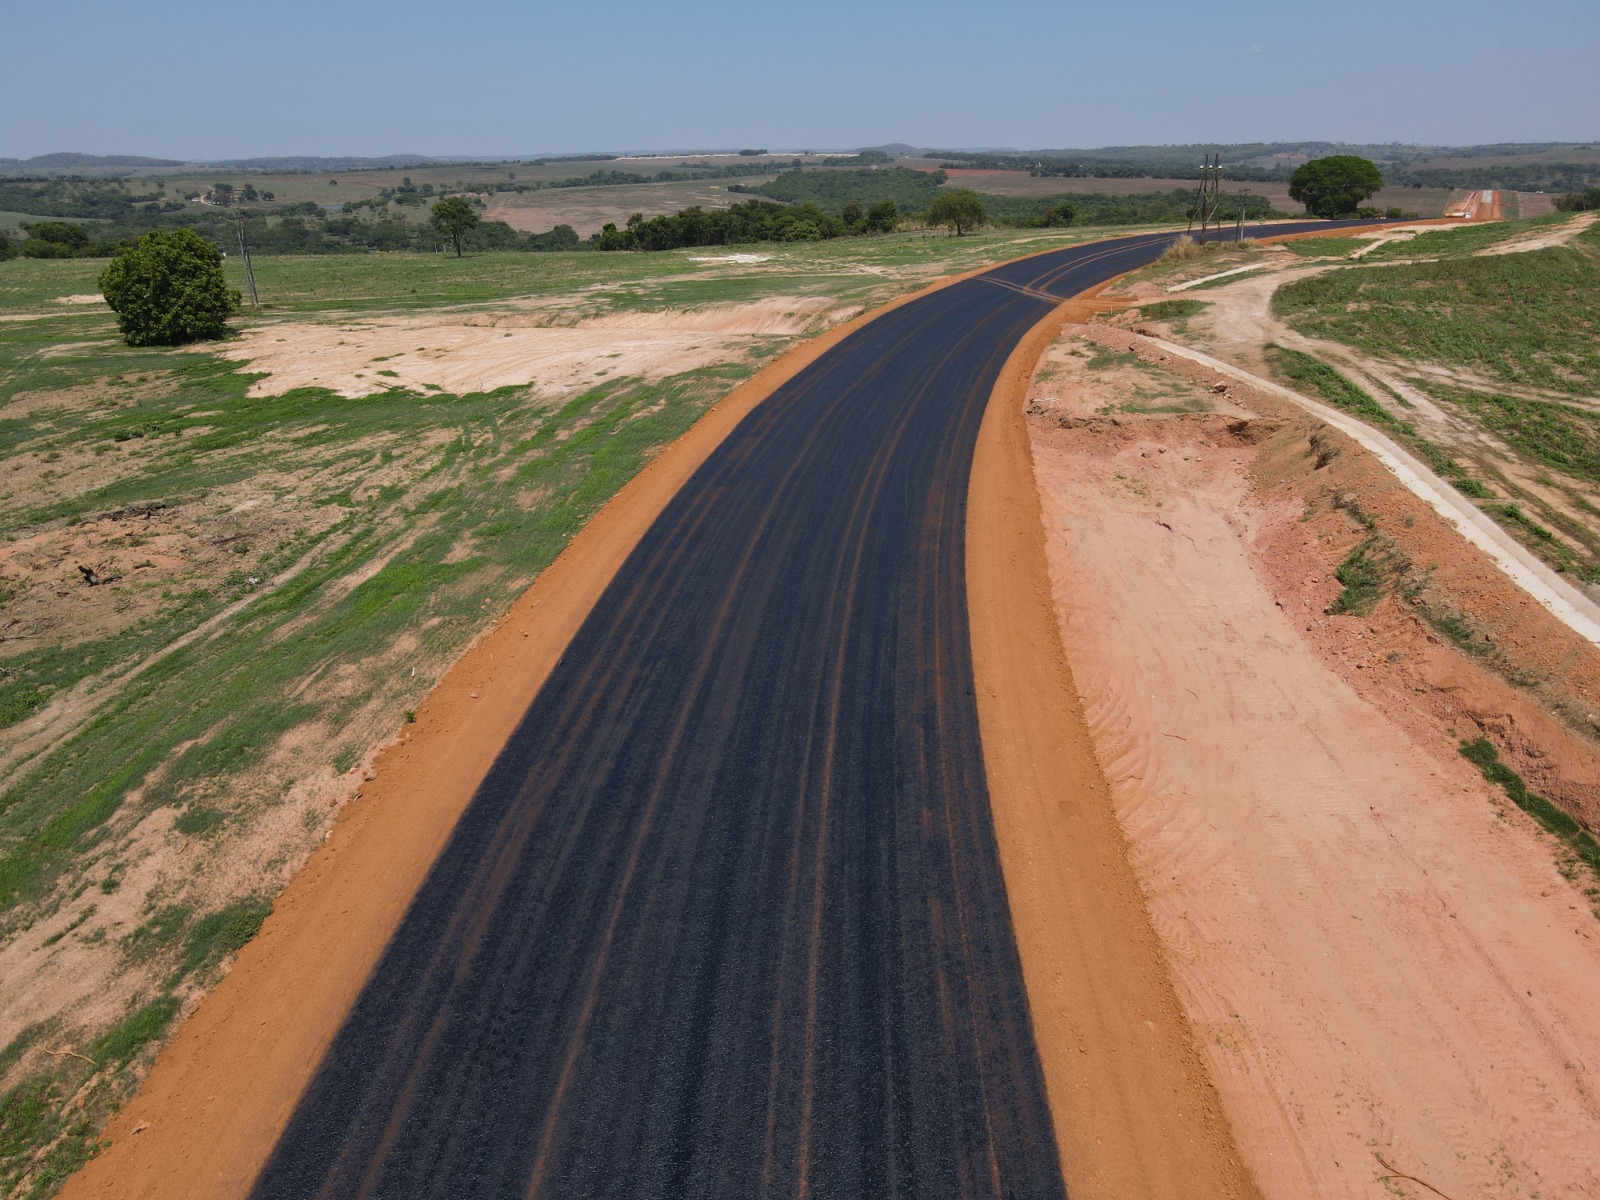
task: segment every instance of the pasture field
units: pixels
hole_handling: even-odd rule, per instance
[[[775,170],[792,162],[796,155],[754,157],[687,155],[656,158],[601,158],[548,162],[460,163],[398,168],[271,173],[220,169],[210,170],[185,167],[142,171],[133,186],[136,192],[156,178],[164,182],[168,195],[207,190],[214,182],[229,182],[238,187],[248,182],[260,191],[273,191],[276,203],[312,201],[323,205],[372,199],[384,188],[399,188],[408,177],[415,186],[432,185],[435,190],[479,187],[489,184],[518,183],[550,183],[606,170],[648,176],[664,170],[689,170],[695,164],[709,164],[714,167],[770,162]],[[818,162],[818,156],[800,157],[803,162]]]
[[[1442,260],[1343,270],[1286,285],[1274,298],[1274,311],[1303,334],[1351,344],[1370,352],[1472,370],[1495,382],[1591,396],[1600,391],[1600,250],[1592,229],[1574,246],[1492,256],[1474,256],[1470,251],[1506,237],[1505,229],[1488,226],[1425,235],[1387,250],[1408,257],[1439,253]]]
[[[1562,213],[1551,217],[1484,223],[1388,241],[1359,261],[1258,294],[1271,305],[1258,324],[1297,348],[1267,347],[1267,362],[1286,383],[1303,385],[1397,435],[1494,520],[1552,567],[1592,589],[1600,578],[1600,269],[1600,227]]]

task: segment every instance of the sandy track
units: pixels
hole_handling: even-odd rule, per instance
[[[1566,626],[1590,642],[1600,644],[1600,605],[1532,554],[1467,499],[1414,456],[1378,430],[1361,421],[1209,355],[1160,339],[1151,340],[1162,349],[1292,402],[1351,437],[1376,456],[1410,490],[1433,509],[1500,570]]]
[[[1422,746],[1353,689],[1327,662],[1284,607],[1267,568],[1268,546],[1302,534],[1298,512],[1259,500],[1246,471],[1255,449],[1220,417],[1060,424],[1071,404],[1050,403],[1031,428],[1061,630],[1149,909],[1250,1169],[1268,1197],[1371,1197],[1384,1187],[1374,1152],[1454,1196],[1588,1196],[1600,1189],[1600,1109],[1591,1081],[1600,1034],[1600,937],[1576,890],[1557,873],[1547,843],[1446,748]]]
[[[1585,213],[1577,216],[1551,229],[1542,229],[1489,246],[1477,252],[1479,256],[1496,256],[1528,252],[1567,245],[1576,237],[1599,219],[1594,213]]]

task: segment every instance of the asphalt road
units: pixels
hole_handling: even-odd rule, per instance
[[[1084,246],[1003,266],[891,311],[846,339],[753,411],[673,500],[611,583],[482,785],[308,1089],[252,1194],[265,1198],[692,1197],[880,1197],[1046,1200],[1065,1195],[989,813],[968,639],[964,549],[967,480],[978,426],[1001,364],[1026,331],[1062,299],[1156,258],[1167,234]]]

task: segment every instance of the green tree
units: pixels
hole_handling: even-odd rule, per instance
[[[457,196],[450,196],[432,205],[431,223],[438,232],[452,241],[458,258],[462,257],[462,237],[478,225],[479,217],[467,199]]]
[[[888,233],[894,231],[900,220],[900,211],[894,200],[884,200],[868,210],[865,219],[865,227],[868,233]]]
[[[952,228],[958,237],[988,220],[985,208],[977,193],[969,189],[950,189],[940,194],[926,212],[925,221],[929,224]]]
[[[1061,201],[1048,207],[1041,218],[1042,224],[1047,227],[1061,227],[1070,226],[1076,218],[1077,214],[1076,208],[1069,202]]]
[[[6,261],[17,256],[19,248],[11,240],[7,233],[0,231],[0,261]]]
[[[849,200],[843,207],[840,215],[847,229],[852,233],[859,232],[864,228],[866,217],[865,210],[859,201]]]
[[[226,333],[226,318],[240,306],[240,292],[228,288],[221,267],[222,257],[218,250],[192,229],[149,232],[134,245],[123,249],[101,274],[98,285],[116,316],[125,341],[132,346],[171,345],[218,338]]]
[[[1291,178],[1289,193],[1291,198],[1303,204],[1312,215],[1333,219],[1354,214],[1362,202],[1383,187],[1382,175],[1375,163],[1365,158],[1349,155],[1337,155],[1306,162],[1296,169]]]

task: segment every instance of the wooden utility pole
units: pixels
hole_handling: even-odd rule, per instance
[[[236,210],[236,230],[240,252],[244,268],[247,291],[251,304],[258,309],[260,308],[249,249],[245,235],[243,210]]]

